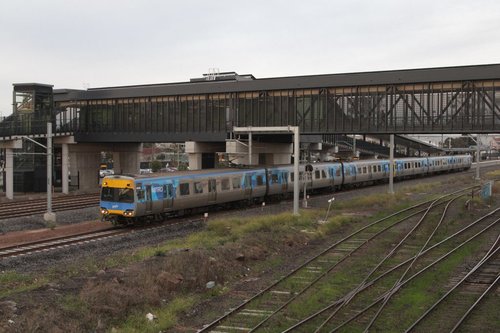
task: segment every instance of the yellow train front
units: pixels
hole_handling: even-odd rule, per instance
[[[137,210],[134,178],[128,176],[116,175],[105,177],[102,182],[100,204],[100,211],[103,220],[110,221],[116,224],[134,220]]]

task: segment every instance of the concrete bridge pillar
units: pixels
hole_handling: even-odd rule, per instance
[[[66,137],[54,137],[54,144],[61,144],[62,150],[62,175],[61,173],[62,181],[62,194],[69,194],[69,158],[69,144],[75,144],[74,137],[72,136],[68,136]]]
[[[70,170],[72,175],[78,175],[78,180],[79,190],[90,191],[97,190],[99,187],[99,166],[101,159],[101,154],[100,154],[104,147],[98,144],[77,144],[69,147],[69,156],[71,161]]]
[[[258,142],[252,142],[252,165],[266,164],[269,165],[290,164],[293,150],[293,143],[280,143]],[[236,140],[226,140],[226,152],[230,157],[232,162],[238,164],[249,165],[249,158],[248,154],[249,150],[249,145]]]
[[[113,156],[113,161],[114,163],[113,168],[115,173],[119,173],[138,174],[139,170],[140,162],[142,154],[142,143],[129,143],[125,144],[115,144],[111,149]]]
[[[99,172],[99,166],[101,162],[101,152],[111,152],[113,155],[115,173],[128,173],[135,174],[139,173],[139,164],[142,151],[142,143],[112,144],[86,144],[80,143],[69,146],[69,155],[71,162],[69,168],[72,175],[79,175],[79,189],[91,191],[98,189],[100,181]]]
[[[6,191],[6,195],[7,199],[11,199],[11,201],[14,197],[13,186],[13,154],[13,149],[7,148],[6,149],[5,155],[6,161],[5,165],[6,179],[5,187]]]
[[[64,143],[63,145],[62,143],[62,193],[64,194],[68,194],[69,192],[69,163],[68,165],[69,159],[68,144]]]
[[[189,141],[185,143],[185,151],[188,155],[189,165],[189,170],[198,170],[210,168],[214,168],[216,163],[216,153],[225,151],[225,143],[200,142]]]

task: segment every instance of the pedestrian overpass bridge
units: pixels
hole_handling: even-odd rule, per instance
[[[214,73],[186,82],[84,89],[53,89],[52,85],[32,83],[14,84],[13,113],[0,121],[0,142],[6,156],[19,146],[19,137],[26,136],[43,141],[48,122],[52,124],[56,145],[61,145],[61,160],[66,160],[71,156],[70,173],[81,172],[84,179],[92,179],[99,162],[99,151],[112,151],[120,156],[118,163],[124,171],[134,170],[139,158],[140,144],[144,142],[190,142],[186,145],[193,168],[199,168],[213,164],[214,152],[224,151],[242,155],[246,148],[241,143],[249,136],[233,134],[233,127],[299,126],[302,144],[334,143],[337,135],[438,134],[500,133],[500,64],[485,65],[287,77],[257,79],[252,75],[240,75],[234,72]],[[262,150],[255,152],[254,163],[291,163],[291,135],[254,135],[252,139],[261,142]],[[24,165],[36,170],[37,161],[43,157],[24,158]],[[240,162],[249,162],[242,156]]]

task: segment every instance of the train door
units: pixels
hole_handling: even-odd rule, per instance
[[[286,171],[282,171],[284,172],[280,172],[279,176],[279,180],[281,184],[282,189],[282,193],[284,193],[288,192],[288,172]]]
[[[383,177],[385,178],[389,177],[389,173],[390,171],[389,167],[389,163],[384,163],[382,166]]]
[[[349,169],[350,177],[353,183],[354,182],[355,182],[357,178],[357,169],[355,165],[349,165]]]
[[[165,184],[167,185],[163,185],[163,210],[166,211],[171,210],[173,206],[173,199],[174,195],[173,190],[173,185],[171,184]]]
[[[147,184],[146,186],[145,184],[146,196],[145,200],[146,206],[146,213],[151,213],[152,211],[152,202],[153,204],[152,197],[152,188],[151,184]]]
[[[208,201],[209,203],[213,203],[216,202],[217,198],[216,183],[216,179],[212,178],[211,177],[208,181]]]
[[[244,186],[244,194],[245,198],[250,198],[252,194],[252,178],[251,174],[245,174],[244,177],[243,188]]]

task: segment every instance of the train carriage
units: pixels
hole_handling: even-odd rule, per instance
[[[427,174],[428,170],[427,167],[426,158],[409,158],[405,159],[397,159],[396,162],[397,167],[396,176],[397,177],[405,178],[410,177],[414,177],[414,176]]]
[[[333,189],[337,186],[342,186],[341,167],[341,163],[319,163],[317,164],[312,164],[311,167],[312,170],[311,173],[312,182],[311,187],[315,189],[325,188],[329,188]]]
[[[289,185],[290,170],[288,166],[281,167],[277,167],[269,168],[267,177],[268,181],[268,195],[285,196],[290,192],[289,186],[293,186],[293,182]]]

